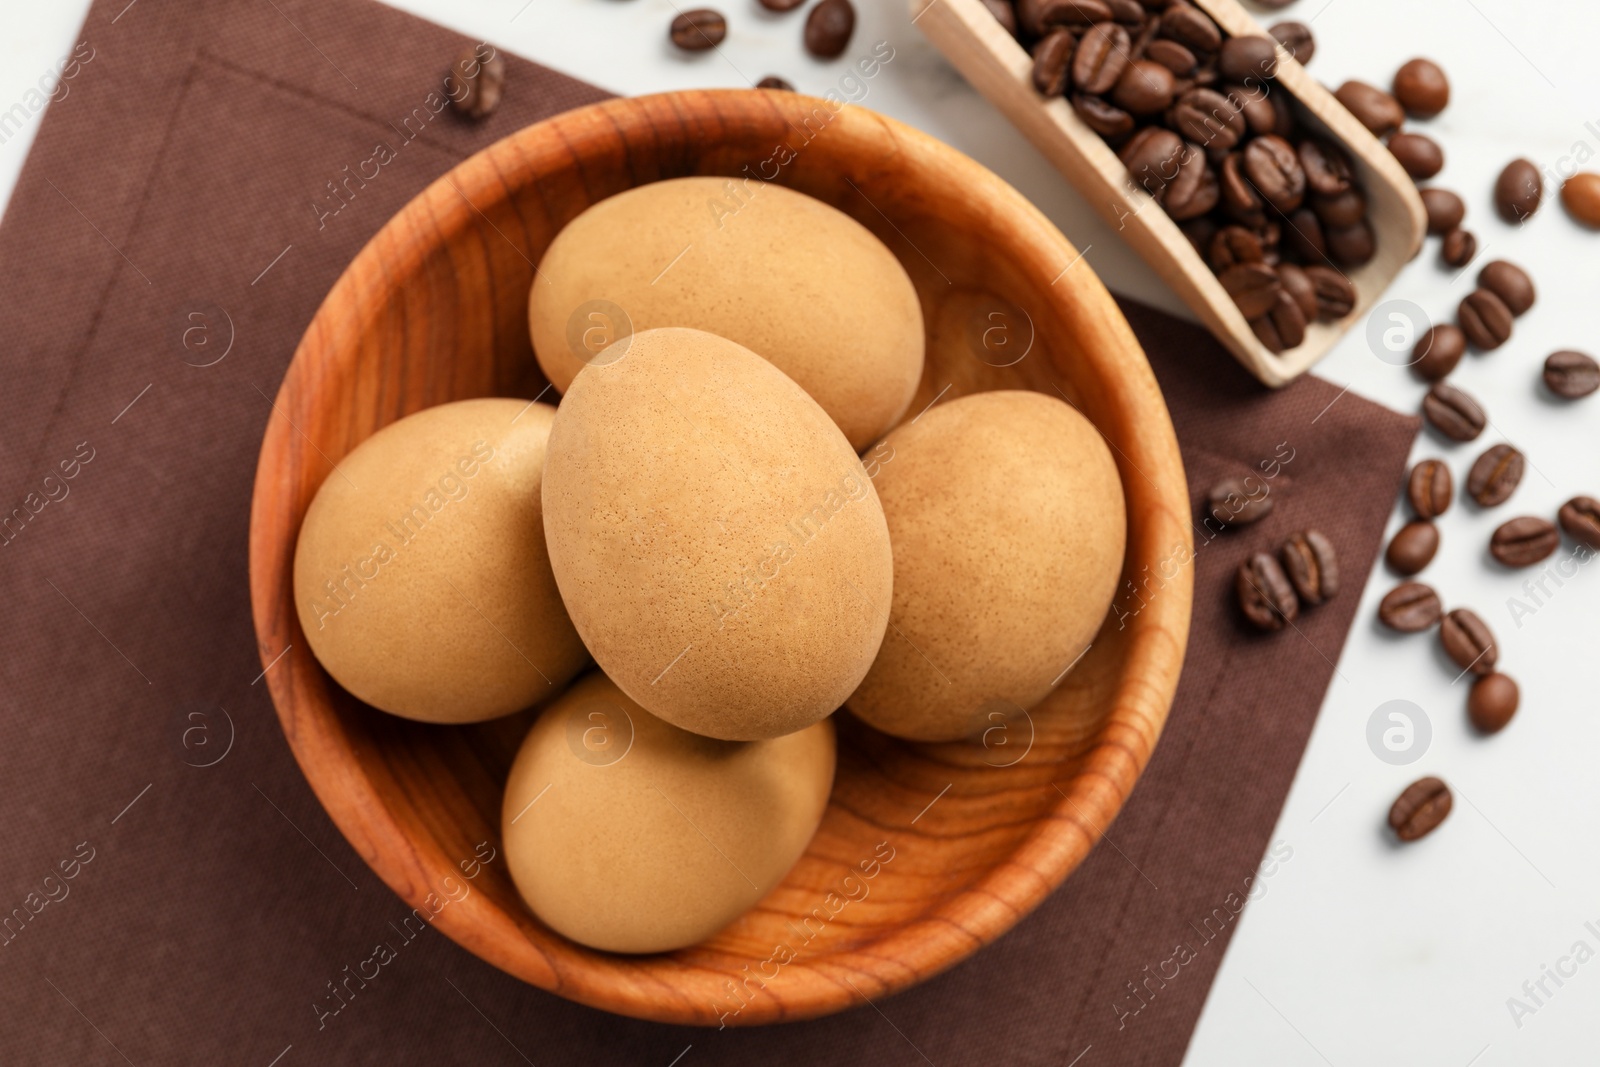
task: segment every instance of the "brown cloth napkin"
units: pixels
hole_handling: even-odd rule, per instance
[[[606,94],[535,65],[512,59],[503,108],[481,127],[420,111],[463,39],[368,0],[101,0],[91,10],[65,84],[43,123],[0,231],[0,516],[0,826],[0,1063],[35,1064],[637,1063],[1069,1064],[1161,1064],[1179,1062],[1286,793],[1370,567],[1417,423],[1308,379],[1273,395],[1257,387],[1202,331],[1132,303],[1125,306],[1167,393],[1196,493],[1223,475],[1271,472],[1277,510],[1256,528],[1211,539],[1198,526],[1194,631],[1176,705],[1151,765],[1108,839],[1051,899],[996,944],[914,991],[820,1021],[747,1031],[681,1029],[608,1016],[513,981],[430,930],[404,941],[389,926],[409,911],[360,861],[320,809],[290,756],[261,679],[245,584],[247,521],[257,450],[277,386],[301,332],[345,264],[390,215],[454,162],[516,128]],[[1306,525],[1323,528],[1342,552],[1344,592],[1283,635],[1247,634],[1230,605],[1231,572],[1244,555]],[[320,1030],[315,1002],[383,939],[399,954]],[[345,184],[408,117],[426,127],[373,176]],[[334,215],[330,181],[354,193]]]

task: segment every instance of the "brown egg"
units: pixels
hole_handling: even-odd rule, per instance
[[[696,330],[672,328],[634,334],[620,359],[583,368],[561,403],[550,438],[543,488],[545,524],[553,570],[572,620],[597,662],[624,692],[660,718],[707,736],[744,740],[773,737],[805,727],[835,710],[862,679],[877,652],[886,624],[893,568],[887,527],[873,486],[851,446],[816,403],[771,364],[733,342]]]
[[[598,671],[584,678],[542,713],[525,740],[511,770],[502,805],[502,836],[508,869],[529,907],[556,932],[595,949],[634,953],[667,951],[701,942],[727,926],[773,889],[802,855],[826,809],[835,767],[835,730],[828,719],[781,738],[742,742],[715,740],[676,728],[647,713]]]
[[[553,695],[589,661],[564,608],[546,555],[540,485],[554,408],[517,399],[492,398],[462,401],[426,409],[383,428],[342,459],[322,484],[302,524],[294,564],[295,607],[312,650],[334,679],[362,701],[406,718],[439,723],[474,722],[505,715]]]
[[[530,294],[529,317],[532,341],[541,368],[563,394],[579,369],[610,343],[627,333],[668,326],[694,327],[718,334],[757,352],[793,378],[831,416],[858,452],[877,439],[904,414],[921,377],[924,357],[923,323],[917,294],[900,262],[868,229],[828,204],[781,186],[752,179],[693,176],[641,185],[595,204],[565,226],[546,250]]]
[[[1035,391],[984,392],[938,405],[892,432],[874,453],[881,465],[875,479],[895,550],[892,623],[875,663],[846,706],[869,724],[895,736],[943,742],[977,734],[997,710],[1006,716],[1042,701],[1094,638],[1109,608],[1120,575],[1125,543],[1125,503],[1115,462],[1099,432],[1074,407]]]

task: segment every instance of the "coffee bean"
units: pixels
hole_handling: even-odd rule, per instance
[[[1269,10],[1278,10],[1288,6],[1295,0],[1257,0],[1256,6]]]
[[[1318,302],[1318,320],[1331,321],[1342,318],[1353,309],[1357,295],[1353,285],[1344,275],[1328,267],[1313,265],[1304,268],[1305,273],[1312,280]]]
[[[1189,140],[1209,150],[1232,149],[1239,142],[1246,132],[1244,119],[1236,104],[1225,95],[1210,88],[1194,88],[1181,95],[1168,111],[1167,123]]]
[[[713,48],[725,39],[727,30],[725,17],[715,9],[703,8],[682,12],[672,20],[669,30],[670,39],[677,47],[689,51],[704,51]]]
[[[1375,236],[1371,226],[1364,218],[1355,224],[1345,227],[1324,227],[1324,233],[1329,255],[1338,265],[1349,268],[1357,268],[1369,262],[1375,253],[1376,247]]]
[[[1176,77],[1188,77],[1194,73],[1198,65],[1198,60],[1192,51],[1176,41],[1165,39],[1158,39],[1150,42],[1145,51],[1144,57],[1165,67]]]
[[[1179,161],[1185,150],[1185,143],[1176,133],[1159,127],[1151,126],[1139,131],[1120,151],[1119,156],[1128,169],[1130,179],[1153,196],[1159,197],[1166,187],[1167,183],[1177,176]]]
[[[1435,519],[1447,511],[1453,501],[1453,479],[1447,465],[1440,459],[1428,459],[1420,462],[1413,467],[1408,478],[1407,487],[1408,500],[1413,510],[1420,519],[1428,520]]]
[[[1299,21],[1287,20],[1276,24],[1269,28],[1269,34],[1274,38],[1302,65],[1309,63],[1315,51],[1315,39],[1309,26]]]
[[[1497,733],[1507,725],[1518,709],[1520,700],[1519,689],[1515,681],[1505,674],[1494,672],[1475,679],[1469,694],[1467,707],[1469,719],[1477,730],[1485,734]]]
[[[1478,276],[1478,285],[1498,296],[1513,316],[1520,316],[1532,307],[1536,299],[1536,292],[1531,278],[1519,267],[1505,260],[1494,260],[1484,266]]]
[[[1146,21],[1146,11],[1144,5],[1137,0],[1106,0],[1107,6],[1111,11],[1113,20],[1120,24],[1137,27]]]
[[[1033,51],[1032,81],[1037,92],[1047,98],[1063,95],[1068,81],[1070,68],[1077,43],[1071,32],[1063,27],[1053,30],[1036,44]]]
[[[1464,229],[1455,229],[1445,235],[1441,247],[1441,258],[1449,266],[1459,268],[1466,266],[1475,257],[1477,250],[1476,238],[1471,232]]]
[[[1446,614],[1440,622],[1440,640],[1446,652],[1454,663],[1463,670],[1480,675],[1491,673],[1498,659],[1498,650],[1492,632],[1477,614],[1466,608],[1457,608]]]
[[[1573,539],[1590,548],[1600,549],[1600,501],[1588,496],[1578,496],[1564,503],[1559,511],[1558,520],[1562,529]]]
[[[1427,233],[1435,235],[1443,235],[1459,228],[1464,219],[1465,211],[1464,203],[1459,195],[1448,190],[1437,188],[1426,188],[1419,191],[1427,214]]]
[[[1522,479],[1526,461],[1522,453],[1510,445],[1502,443],[1492,446],[1478,457],[1470,470],[1467,485],[1467,494],[1482,508],[1498,506],[1510,497]]]
[[[1283,263],[1277,267],[1281,284],[1285,292],[1292,297],[1300,308],[1305,319],[1308,323],[1316,319],[1319,313],[1319,306],[1315,287],[1308,274],[1298,266],[1290,263]]]
[[[759,0],[762,7],[774,12],[783,13],[796,9],[804,4],[806,0]],[[1011,12],[1011,0],[983,0],[985,7],[989,9],[1004,26],[1007,20],[1001,16],[997,9],[1003,7],[1011,16],[1012,24],[1008,29],[1014,33],[1014,12]]]
[[[1545,361],[1543,375],[1547,388],[1558,396],[1569,399],[1575,399],[1594,393],[1600,386],[1600,364],[1586,354],[1571,350],[1553,352]]]
[[[1421,336],[1413,350],[1413,371],[1427,381],[1437,381],[1446,377],[1460,361],[1466,349],[1466,338],[1460,328],[1452,324],[1445,323],[1433,326]]]
[[[1299,346],[1304,340],[1308,319],[1305,313],[1292,295],[1281,288],[1272,307],[1267,314],[1249,322],[1253,332],[1269,351],[1280,353]]]
[[[1173,4],[1161,14],[1160,31],[1162,36],[1174,40],[1198,52],[1211,53],[1217,52],[1223,43],[1221,31],[1211,18],[1193,6]]]
[[[1179,229],[1188,240],[1198,256],[1209,262],[1210,244],[1219,229],[1216,220],[1208,215],[1179,223]]]
[[[1223,206],[1228,215],[1250,229],[1263,229],[1266,223],[1265,205],[1244,171],[1242,153],[1228,153],[1222,162],[1220,182]]]
[[[1263,263],[1236,263],[1217,276],[1219,281],[1247,320],[1253,320],[1271,311],[1281,292],[1281,286],[1275,269]]]
[[[1279,127],[1278,111],[1274,104],[1274,97],[1264,83],[1257,83],[1253,86],[1226,85],[1223,92],[1240,108],[1249,135],[1274,135]]]
[[[1337,594],[1339,578],[1337,558],[1331,542],[1322,532],[1313,529],[1291,534],[1280,549],[1280,557],[1284,570],[1300,599],[1311,606],[1320,605]]]
[[[1418,519],[1407,523],[1395,535],[1387,547],[1385,559],[1391,569],[1404,576],[1411,576],[1423,570],[1436,555],[1440,541],[1439,531],[1432,522]]]
[[[856,12],[850,0],[822,0],[809,12],[804,29],[803,41],[807,51],[818,58],[827,59],[835,58],[844,52],[853,34],[856,22]]]
[[[1580,172],[1566,179],[1561,187],[1561,198],[1564,206],[1571,216],[1588,227],[1600,227],[1600,175],[1593,172]]]
[[[1183,221],[1203,215],[1215,208],[1220,196],[1219,186],[1215,173],[1208,164],[1205,155],[1196,145],[1185,145],[1185,151],[1180,155],[1177,175],[1168,184],[1160,200],[1167,214],[1176,221]]]
[[[1352,173],[1349,159],[1342,149],[1328,141],[1315,138],[1308,138],[1300,143],[1298,151],[1302,167],[1306,174],[1308,189],[1322,196],[1336,196],[1348,190],[1352,183]]]
[[[1543,191],[1542,177],[1537,167],[1530,161],[1520,158],[1508,163],[1497,178],[1494,189],[1494,199],[1497,211],[1508,222],[1519,223],[1532,216],[1540,205]]]
[[[1008,34],[1016,37],[1018,30],[1018,23],[1014,5],[1011,0],[982,0],[984,6]],[[761,0],[762,5],[770,10],[781,11],[792,10],[802,5],[806,0]]]
[[[1266,631],[1280,630],[1298,617],[1299,609],[1295,591],[1277,560],[1267,553],[1257,552],[1240,565],[1236,573],[1235,590],[1239,605],[1247,620],[1259,629]]]
[[[1272,511],[1273,501],[1267,484],[1253,476],[1245,480],[1229,478],[1216,483],[1208,494],[1207,511],[1212,519],[1223,526],[1243,526],[1259,521]]]
[[[1450,100],[1450,88],[1445,73],[1436,63],[1424,58],[1415,58],[1400,66],[1393,80],[1393,94],[1408,115],[1418,118],[1431,118],[1444,110]]]
[[[1426,420],[1445,436],[1459,442],[1471,441],[1480,435],[1487,421],[1485,413],[1479,404],[1465,392],[1442,381],[1435,383],[1423,400],[1422,411]]]
[[[1438,143],[1423,134],[1402,131],[1391,135],[1387,145],[1391,153],[1410,177],[1418,181],[1430,178],[1438,174],[1444,167],[1444,155]]]
[[[769,75],[760,80],[757,84],[757,89],[765,89],[787,91],[792,92],[796,91],[794,86],[782,77],[774,75]]]
[[[1025,25],[1034,25],[1039,28],[1033,35],[1039,36],[1056,26],[1083,29],[1098,23],[1112,21],[1112,11],[1110,5],[1102,0],[1022,0],[1019,12]]]
[[[1095,132],[1108,139],[1119,138],[1131,132],[1135,126],[1135,119],[1127,112],[1098,97],[1084,94],[1075,94],[1071,100],[1075,113]]]
[[[1080,40],[1071,62],[1072,83],[1078,91],[1094,94],[1102,94],[1110,91],[1128,65],[1131,42],[1126,29],[1114,23],[1100,23],[1087,30]]]
[[[1381,136],[1399,128],[1405,116],[1400,104],[1392,95],[1372,85],[1356,80],[1350,80],[1341,85],[1334,95],[1355,117],[1375,135]]]
[[[1146,59],[1131,62],[1122,73],[1112,91],[1112,103],[1135,116],[1153,115],[1163,111],[1170,106],[1175,94],[1175,80],[1170,70],[1159,63]]]
[[[1448,786],[1438,778],[1426,777],[1413,783],[1402,792],[1390,809],[1387,822],[1401,841],[1408,842],[1417,840],[1437,828],[1451,812],[1453,798]]]
[[[1245,175],[1262,197],[1278,211],[1286,213],[1298,207],[1303,199],[1305,191],[1305,175],[1294,148],[1282,138],[1269,134],[1257,137],[1248,143],[1242,152]]]
[[[1367,204],[1364,196],[1357,188],[1352,187],[1344,192],[1331,197],[1313,194],[1310,200],[1311,208],[1326,227],[1349,227],[1357,224],[1365,218],[1367,211]]]
[[[1293,253],[1309,264],[1320,265],[1328,261],[1326,238],[1321,222],[1310,208],[1303,207],[1289,214],[1283,240]]]
[[[476,47],[469,47],[459,55],[451,70],[452,75],[460,85],[460,95],[451,97],[453,107],[474,119],[485,119],[497,109],[502,98],[507,67],[504,57],[496,52],[484,59]]]
[[[1518,568],[1530,566],[1547,558],[1560,546],[1560,534],[1555,525],[1542,518],[1531,516],[1521,516],[1507,521],[1497,528],[1491,536],[1489,550],[1495,560],[1507,568]]]
[[[1217,58],[1218,72],[1225,80],[1253,85],[1275,76],[1278,56],[1275,42],[1270,38],[1262,36],[1241,36],[1229,38],[1222,42]]]
[[[1208,260],[1214,272],[1219,273],[1238,263],[1264,263],[1264,250],[1261,239],[1256,233],[1239,226],[1225,226],[1218,230],[1211,240],[1208,252]]]
[[[1439,622],[1442,616],[1442,605],[1433,588],[1419,582],[1404,582],[1383,597],[1378,608],[1379,621],[1388,628],[1401,632],[1412,633],[1424,631]]]
[[[1457,320],[1468,341],[1475,347],[1485,351],[1495,350],[1511,337],[1514,316],[1508,306],[1494,292],[1480,288],[1467,295],[1458,307]]]

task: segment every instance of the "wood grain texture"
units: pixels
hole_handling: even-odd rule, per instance
[[[666,955],[632,958],[591,951],[551,933],[527,910],[498,860],[435,919],[441,931],[495,966],[554,993],[615,1012],[676,1023],[741,1025],[818,1016],[908,987],[957,962],[1010,928],[1079,864],[1126,800],[1160,735],[1184,655],[1192,590],[1187,489],[1170,420],[1146,359],[1107,291],[1057,230],[1014,190],[971,160],[920,133],[868,111],[777,91],[681,92],[598,104],[520,131],[454,168],[392,219],[351,264],[309,326],[279,393],[261,449],[249,538],[253,610],[263,664],[293,648],[267,675],[285,733],[312,788],[359,855],[411,905],[440,894],[479,841],[497,843],[502,783],[534,711],[471,727],[416,725],[366,707],[335,686],[309,653],[291,599],[292,548],[305,510],[333,464],[380,427],[426,406],[478,395],[536,396],[544,387],[528,341],[524,304],[536,263],[556,231],[589,204],[637,184],[681,175],[753,173],[787,143],[775,180],[835,205],[877,233],[903,262],[918,288],[928,332],[928,367],[910,411],[985,388],[1033,388],[1069,399],[1097,425],[1117,454],[1128,506],[1127,580],[1170,575],[1136,614],[1114,612],[1090,649],[1047,702],[985,744],[916,745],[887,738],[840,714],[840,763],[830,806],[807,853],[777,890],[711,942]],[[1013,329],[1004,359],[984,346],[985,329]],[[868,881],[859,872],[885,841],[895,856]],[[761,209],[757,182],[745,209]],[[795,957],[774,962],[780,944]]]
[[[1416,255],[1425,234],[1426,214],[1414,183],[1382,143],[1280,46],[1275,85],[1289,93],[1297,119],[1306,127],[1345,146],[1368,202],[1369,218],[1378,239],[1375,257],[1361,268],[1343,272],[1357,290],[1358,302],[1350,314],[1337,321],[1311,323],[1301,346],[1276,354],[1262,345],[1226,291],[1171,218],[1148,193],[1131,182],[1114,149],[1084,123],[1064,98],[1042,99],[1031,81],[1032,60],[1022,46],[1004,30],[979,0],[909,0],[914,22],[972,84],[1019,128],[1119,235],[1128,243],[1246,368],[1269,387],[1285,385],[1320,360],[1377,302],[1403,266]],[[1264,29],[1234,0],[1192,0],[1230,36],[1265,35]]]

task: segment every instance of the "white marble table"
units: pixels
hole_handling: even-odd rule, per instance
[[[1517,1064],[1592,1061],[1600,981],[1600,855],[1592,844],[1600,801],[1600,567],[1585,567],[1546,594],[1524,591],[1526,577],[1486,564],[1484,547],[1494,526],[1514,513],[1547,514],[1580,490],[1600,495],[1600,395],[1570,406],[1546,398],[1536,384],[1543,356],[1560,347],[1600,351],[1600,234],[1579,231],[1555,205],[1517,231],[1493,217],[1488,190],[1501,164],[1520,153],[1553,170],[1575,152],[1600,154],[1600,5],[1505,0],[1298,0],[1279,16],[1312,22],[1319,42],[1311,70],[1332,86],[1351,76],[1383,84],[1403,60],[1422,52],[1440,61],[1456,81],[1451,109],[1425,128],[1445,145],[1449,163],[1438,181],[1468,196],[1470,225],[1489,252],[1523,263],[1534,275],[1541,297],[1505,349],[1486,357],[1469,354],[1453,380],[1484,400],[1494,425],[1475,446],[1447,450],[1425,433],[1415,455],[1444,454],[1460,480],[1478,449],[1500,439],[1516,443],[1534,464],[1511,503],[1488,513],[1457,507],[1445,525],[1445,545],[1426,576],[1453,603],[1474,605],[1500,636],[1504,661],[1523,686],[1523,711],[1501,736],[1476,739],[1464,723],[1465,680],[1458,685],[1426,641],[1393,641],[1370,623],[1377,600],[1396,579],[1377,569],[1359,615],[1274,837],[1293,851],[1244,914],[1187,1056],[1191,1065]],[[397,0],[395,5],[624,94],[700,86],[742,86],[773,72],[816,94],[840,84],[846,65],[814,62],[801,52],[799,16],[769,16],[752,0],[721,0],[734,25],[720,53],[684,58],[664,42],[675,0]],[[1181,313],[1179,303],[1008,124],[966,85],[917,32],[899,0],[857,0],[861,18],[848,57],[887,40],[895,56],[859,102],[909,122],[971,154],[1013,183],[1057,223],[1113,289]],[[72,49],[88,0],[12,2],[0,42],[0,112]],[[1444,829],[1417,847],[1394,848],[1378,829],[1394,793],[1419,773],[1438,773],[1457,787],[1457,809]],[[1359,324],[1316,373],[1400,410],[1415,410],[1424,389],[1405,371],[1375,358]],[[1431,721],[1430,749],[1412,766],[1389,766],[1369,750],[1365,726],[1376,707],[1395,698],[1415,702]],[[1391,292],[1444,319],[1471,284],[1437,265],[1432,246],[1403,273]],[[39,118],[0,141],[0,193],[8,195]],[[1562,969],[1561,985],[1543,975],[1545,966]],[[1512,996],[1533,1010],[1512,1016]]]

